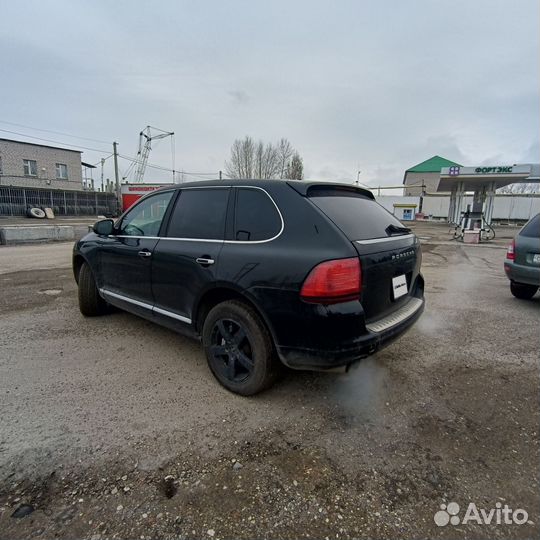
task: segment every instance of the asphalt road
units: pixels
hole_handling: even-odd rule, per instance
[[[530,538],[539,536],[538,362],[540,295],[530,302],[512,298],[502,267],[505,249],[443,242],[417,227],[417,233],[425,238],[423,270],[427,285],[427,310],[417,325],[399,340],[346,375],[289,372],[272,390],[254,398],[240,398],[221,388],[211,376],[198,343],[120,311],[101,318],[84,319],[77,310],[76,287],[69,267],[71,244],[0,248],[0,538],[299,538]],[[461,517],[470,501],[487,510],[499,503],[527,510],[530,522],[521,525],[465,524],[436,527],[433,517],[443,503],[458,502]],[[21,520],[10,516],[24,503],[35,510]]]
[[[0,246],[0,275],[26,271],[51,269],[68,268],[71,264],[73,242],[58,242],[52,243],[28,245],[10,246]]]

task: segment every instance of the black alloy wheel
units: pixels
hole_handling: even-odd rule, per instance
[[[258,313],[250,306],[243,302],[236,300],[228,300],[213,307],[206,316],[202,330],[202,339],[209,367],[213,374],[222,386],[235,393],[246,396],[253,395],[267,388],[275,381],[281,370],[281,365],[275,356],[272,340],[267,328]]]
[[[240,383],[248,378],[252,373],[254,368],[254,364],[252,348],[250,341],[244,329],[238,322],[228,319],[220,319],[213,325],[211,341],[210,353],[213,357],[215,367],[220,371],[221,375],[230,381],[236,383]]]

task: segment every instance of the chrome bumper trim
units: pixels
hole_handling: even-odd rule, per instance
[[[413,297],[403,306],[391,314],[377,321],[367,324],[366,328],[371,332],[379,333],[389,329],[399,324],[409,318],[421,308],[423,304],[423,300]]]

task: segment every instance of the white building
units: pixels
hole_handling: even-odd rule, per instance
[[[410,221],[415,219],[415,215],[419,212],[421,198],[418,196],[376,196],[376,201],[400,220],[405,221]]]

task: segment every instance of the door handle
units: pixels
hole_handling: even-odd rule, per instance
[[[215,263],[215,260],[210,258],[202,257],[198,257],[200,258],[196,258],[196,262],[202,266],[207,266],[211,265]]]
[[[151,257],[152,255],[152,254],[149,250],[145,249],[138,252],[138,255],[143,258]]]

